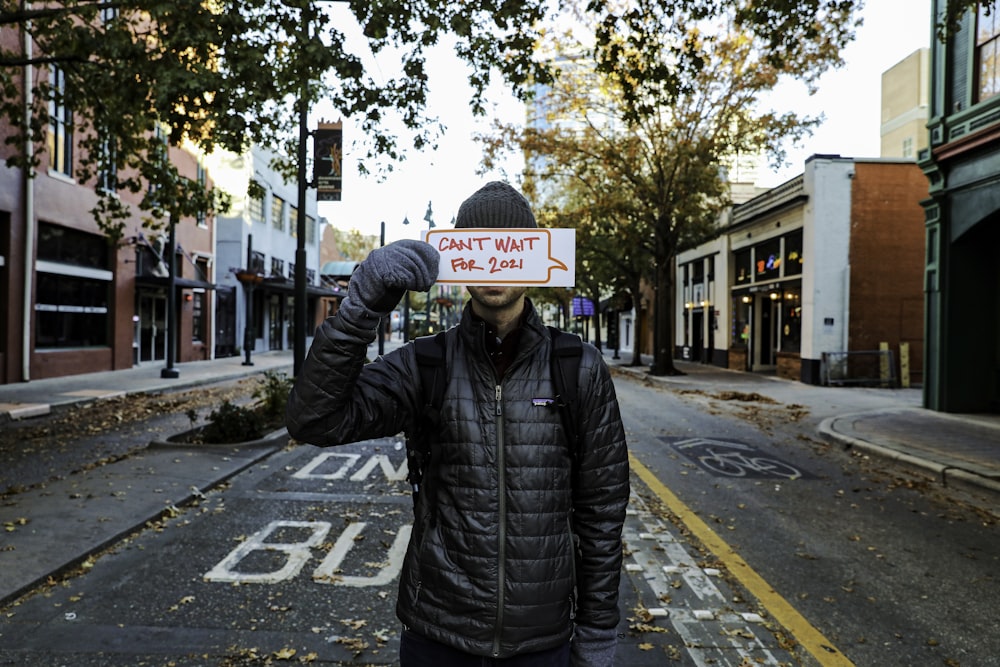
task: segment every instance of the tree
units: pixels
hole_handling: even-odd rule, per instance
[[[114,193],[127,190],[139,196],[151,223],[163,219],[166,211],[203,212],[220,203],[199,183],[188,182],[164,156],[168,147],[188,143],[207,153],[218,146],[239,153],[254,143],[274,147],[295,144],[298,106],[326,98],[346,115],[361,117],[369,151],[360,161],[401,159],[403,151],[382,120],[397,111],[418,149],[432,144],[438,130],[426,115],[427,76],[423,53],[445,33],[456,35],[458,55],[469,63],[474,109],[483,111],[483,94],[492,72],[504,77],[518,90],[525,80],[546,74],[532,61],[533,27],[542,15],[542,0],[514,3],[486,1],[470,12],[464,5],[437,0],[408,3],[343,3],[366,40],[360,52],[349,49],[347,31],[316,0],[70,0],[56,3],[0,2],[0,91],[0,116],[10,128],[7,166],[32,169],[39,164],[49,124],[50,103],[73,110],[76,138],[82,143],[73,175],[82,183],[93,183],[98,175],[113,174],[113,187],[98,190],[99,202],[92,213],[111,238],[119,238],[129,209]],[[397,53],[401,62],[396,77],[370,71],[365,63],[368,53]],[[295,174],[297,151],[287,149],[279,166],[284,173]],[[27,67],[39,74],[24,91]],[[24,117],[25,93],[32,102],[30,117]]]
[[[364,260],[372,250],[379,246],[379,237],[362,235],[360,231],[356,229],[345,231],[331,226],[335,245],[343,257],[347,260],[359,262]]]
[[[540,98],[528,128],[504,127],[487,147],[491,154],[513,146],[525,151],[534,193],[565,208],[563,215],[595,228],[580,237],[596,246],[583,252],[619,254],[623,280],[629,282],[634,304],[639,302],[634,277],[637,271],[655,288],[653,374],[673,374],[673,260],[676,254],[714,236],[719,215],[728,203],[725,164],[740,154],[766,153],[781,162],[783,141],[800,137],[817,121],[790,113],[778,114],[762,108],[761,96],[786,77],[812,84],[827,68],[840,64],[839,50],[854,35],[854,3],[805,0],[798,2],[707,2],[688,0],[664,5],[641,1],[616,10],[591,4],[577,8],[579,24],[599,26],[588,41],[571,32],[550,32],[549,45],[559,74]]]

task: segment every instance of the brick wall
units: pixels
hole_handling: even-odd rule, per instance
[[[888,342],[898,360],[899,342],[910,343],[911,380],[919,382],[922,376],[923,332],[923,286],[925,233],[924,214],[920,201],[928,196],[928,181],[915,163],[860,162],[855,163],[855,176],[853,180],[850,246],[850,304],[849,351],[877,350],[880,342]]]

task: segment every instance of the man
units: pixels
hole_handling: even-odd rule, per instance
[[[473,665],[612,667],[619,619],[618,592],[622,555],[620,536],[629,493],[626,443],[613,384],[603,359],[595,347],[584,344],[578,380],[578,446],[568,442],[557,411],[546,398],[555,397],[550,369],[551,338],[522,287],[471,286],[462,321],[446,333],[447,384],[417,504],[414,525],[401,576],[396,612],[404,626],[400,650],[401,667]],[[407,289],[426,292],[437,278],[438,251],[424,242],[400,241],[375,250],[356,269],[339,312],[321,325],[289,398],[287,420],[290,434],[297,440],[324,446],[395,435],[416,425],[426,405],[413,343],[365,365],[365,358],[380,318],[391,312]],[[535,228],[536,221],[525,198],[507,183],[491,182],[464,201],[458,213],[455,228]]]

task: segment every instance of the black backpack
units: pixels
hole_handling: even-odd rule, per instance
[[[406,434],[408,479],[413,491],[413,500],[416,504],[425,468],[430,458],[430,440],[438,431],[441,422],[440,411],[447,382],[445,340],[446,332],[442,331],[432,336],[425,336],[414,339],[416,354],[425,404],[421,415],[412,431]],[[556,392],[555,402],[568,440],[575,467],[579,446],[579,437],[574,416],[577,411],[579,365],[582,354],[582,342],[579,336],[561,331],[550,325],[549,330],[552,344],[551,365],[551,376]]]

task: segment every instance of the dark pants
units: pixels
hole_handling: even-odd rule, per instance
[[[404,630],[401,637],[400,654],[400,667],[570,667],[570,644],[543,651],[501,659],[472,655],[433,641],[409,630]]]

